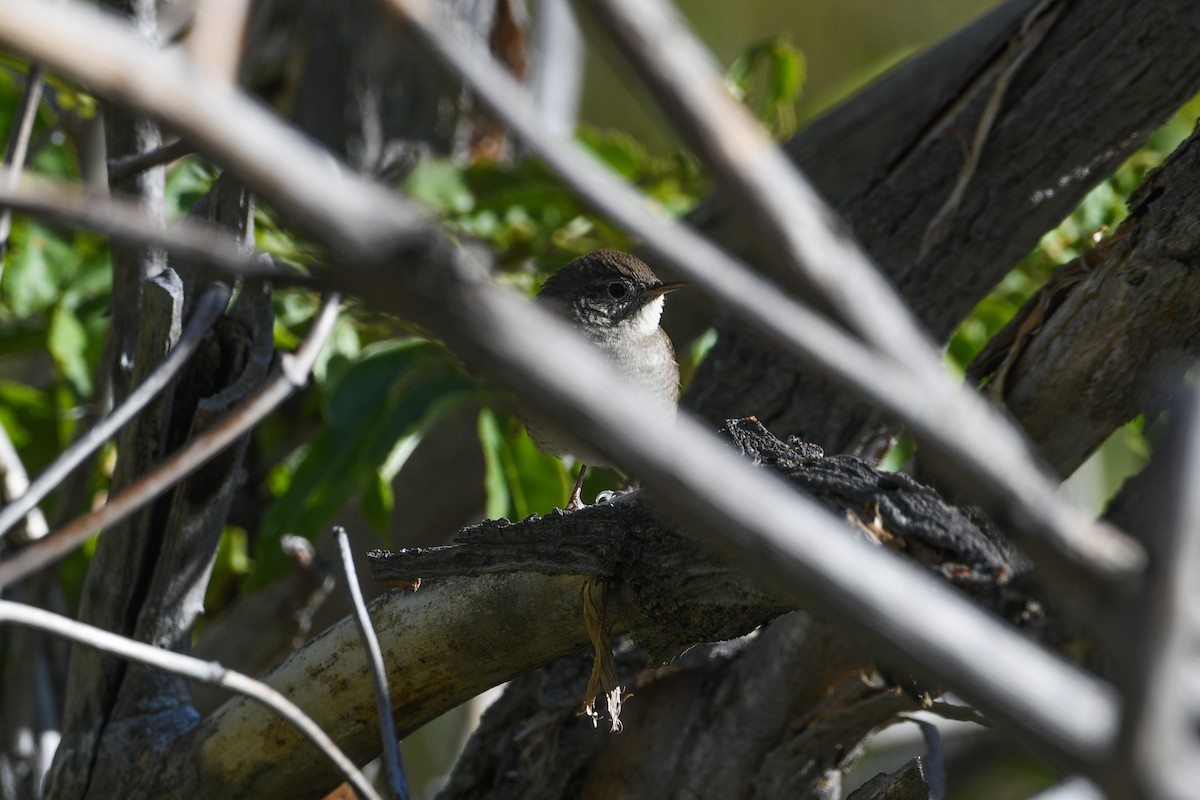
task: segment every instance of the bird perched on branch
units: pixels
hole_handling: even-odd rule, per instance
[[[610,249],[602,249],[576,259],[551,276],[545,283],[537,298],[538,303],[564,317],[591,341],[627,380],[640,387],[654,402],[646,412],[667,421],[674,420],[680,392],[679,370],[671,340],[660,326],[665,295],[687,284],[660,281],[645,263],[630,254]],[[542,452],[554,456],[571,454],[581,465],[567,509],[575,510],[584,506],[580,496],[587,466],[609,466],[604,459],[570,434],[526,411],[524,418],[531,438]]]

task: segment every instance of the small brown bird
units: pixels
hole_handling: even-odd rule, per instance
[[[678,282],[663,282],[638,258],[618,250],[602,249],[576,259],[547,279],[537,299],[538,303],[566,318],[592,342],[627,380],[639,386],[654,402],[646,412],[667,421],[674,420],[680,393],[679,370],[671,340],[659,325],[664,306],[664,295],[686,285]],[[567,509],[574,510],[583,507],[580,495],[587,466],[609,466],[603,458],[572,436],[534,415],[524,413],[526,426],[532,439],[541,451],[552,456],[571,454],[580,462],[580,469]]]

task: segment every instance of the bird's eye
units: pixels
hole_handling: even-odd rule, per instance
[[[607,290],[611,298],[616,299],[622,299],[627,293],[627,288],[622,282],[613,282],[608,285]]]

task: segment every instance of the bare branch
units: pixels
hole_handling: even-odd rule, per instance
[[[150,215],[137,203],[87,190],[79,191],[48,180],[34,180],[26,177],[19,188],[5,188],[0,179],[0,207],[13,209],[66,226],[97,231],[118,240],[160,248],[187,261],[200,262],[239,277],[258,277],[285,284],[310,283],[309,279],[293,271],[280,269],[262,260],[261,254],[248,253],[228,231],[222,227],[188,217],[169,224]]]
[[[733,548],[771,585],[806,596],[876,632],[876,642],[895,648],[944,677],[965,696],[1067,760],[1093,766],[1105,759],[1115,728],[1115,704],[1109,687],[1070,669],[963,600],[888,554],[837,534],[843,522],[736,459],[706,431],[684,418],[673,430],[644,419],[642,401],[579,336],[537,308],[491,284],[473,259],[429,226],[428,217],[403,201],[332,166],[330,159],[240,95],[216,88],[169,58],[130,45],[127,34],[83,7],[50,16],[39,5],[0,0],[0,41],[21,52],[33,53],[64,73],[86,75],[96,91],[151,108],[204,151],[224,161],[251,185],[332,247],[345,267],[330,276],[343,286],[427,327],[473,363],[526,395],[535,395],[551,416],[643,478],[715,543]],[[1119,574],[1140,564],[1139,552],[1116,541],[1108,562]],[[1040,677],[1028,683],[1013,683],[1017,660]],[[1077,699],[1064,715],[1048,715],[1045,710],[1067,696]],[[643,220],[646,209],[640,202],[624,208],[628,218]],[[518,95],[505,95],[515,112],[529,107]],[[1025,503],[999,510],[1014,514],[1027,511]],[[385,273],[375,268],[383,263],[404,267]],[[935,403],[939,423],[950,414]],[[996,656],[976,664],[982,651]]]
[[[427,46],[458,73],[511,129],[599,211],[644,239],[648,250],[708,290],[734,314],[833,379],[902,420],[942,462],[959,483],[965,483],[1035,556],[1055,588],[1080,611],[1092,607],[1091,587],[1078,574],[1084,569],[1110,580],[1129,579],[1143,562],[1138,546],[1107,526],[1099,525],[1057,496],[1047,473],[1034,460],[1023,437],[975,395],[955,387],[936,365],[914,374],[864,350],[833,325],[812,313],[682,226],[647,212],[646,200],[569,144],[547,134],[520,88],[498,68],[489,66],[478,53],[461,45],[430,6],[410,0],[389,0],[389,4],[411,24]]]
[[[6,171],[0,183],[6,190],[14,187],[24,167],[29,144],[41,97],[45,76],[45,69],[35,63],[30,68],[26,77],[26,83],[19,102],[5,155],[4,163]],[[2,274],[11,228],[11,212],[7,209],[0,213],[0,274]]]
[[[194,148],[187,142],[183,140],[177,140],[171,143],[144,153],[135,154],[111,160],[108,164],[108,170],[109,180],[114,183],[119,183],[140,172],[151,168],[164,165],[184,157],[194,152]]]
[[[0,499],[5,503],[0,508],[0,518],[8,517],[14,501],[29,492],[29,479],[23,464],[4,427],[0,424]],[[28,541],[39,539],[45,536],[48,531],[48,525],[45,517],[41,510],[30,506],[21,512],[12,514],[12,522],[7,527],[18,524],[24,516],[26,522],[21,530],[21,540]]]
[[[205,464],[273,411],[293,393],[305,385],[314,362],[331,334],[336,317],[340,296],[335,293],[327,296],[312,329],[295,354],[281,356],[277,374],[236,409],[163,462],[160,466],[138,479],[123,492],[95,511],[80,517],[0,563],[0,588],[22,579],[71,552],[97,530],[105,528],[150,503],[182,478]]]
[[[532,89],[537,99],[537,105],[547,128],[558,136],[571,136],[575,130],[582,87],[585,51],[583,37],[568,0],[540,0],[537,4],[535,54]]]
[[[209,289],[201,298],[192,317],[176,345],[166,359],[157,366],[151,375],[127,396],[125,400],[75,441],[52,462],[25,491],[0,510],[0,539],[80,464],[100,447],[165,388],[197,349],[209,329],[224,311],[231,293],[228,286],[218,285]]]
[[[251,4],[250,0],[208,0],[196,13],[194,21],[186,35],[185,46],[195,64],[216,79],[232,85],[236,82],[244,43]]]
[[[224,688],[251,699],[281,716],[330,759],[361,797],[381,800],[369,781],[328,735],[296,705],[270,686],[237,672],[226,669],[216,662],[208,662],[148,645],[39,609],[0,599],[0,625],[12,624],[41,630],[91,648],[199,682]]]
[[[1126,702],[1118,756],[1111,762],[1104,787],[1111,796],[1137,796],[1179,799],[1190,797],[1200,776],[1200,694],[1197,690],[1195,665],[1200,646],[1200,589],[1195,577],[1200,566],[1200,471],[1200,392],[1194,384],[1182,391],[1170,415],[1170,428],[1161,439],[1164,443],[1149,467],[1138,477],[1131,493],[1124,492],[1114,501],[1116,515],[1139,518],[1153,566],[1141,591],[1121,608],[1118,635],[1127,647],[1117,654],[1118,685],[1123,689]]]
[[[771,258],[761,261],[780,284],[807,295],[817,294],[815,305],[827,305],[835,317],[845,321],[861,340],[917,373],[935,374],[942,371],[931,342],[908,310],[853,239],[840,230],[832,212],[751,115],[728,92],[713,58],[687,29],[676,9],[661,0],[607,0],[586,4],[644,81],[669,119],[709,167],[730,201],[761,236]]]
[[[362,640],[373,684],[385,766],[393,791],[393,797],[399,800],[408,800],[409,794],[398,746],[398,738],[393,717],[392,706],[381,649],[365,604],[355,568],[348,536],[343,528],[336,526],[333,532],[337,544],[347,590],[352,602],[354,619]]]

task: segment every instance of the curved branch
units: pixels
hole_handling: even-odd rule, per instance
[[[137,204],[121,198],[88,191],[78,191],[51,180],[25,177],[20,187],[8,187],[0,176],[0,207],[19,211],[66,226],[96,231],[120,241],[160,248],[183,259],[201,262],[237,276],[270,279],[278,283],[309,283],[309,279],[293,271],[282,270],[263,263],[261,254],[249,252],[224,228],[189,216],[172,223],[166,223],[152,216]]]
[[[43,610],[6,600],[0,600],[0,625],[12,624],[41,630],[91,648],[198,682],[221,687],[241,695],[281,717],[301,735],[326,755],[338,771],[350,782],[361,797],[381,800],[370,782],[327,734],[295,704],[282,694],[264,683],[211,662],[150,646]]]
[[[730,639],[795,606],[793,597],[757,580],[698,543],[694,529],[647,499],[644,492],[570,514],[558,513],[520,523],[488,522],[462,531],[456,547],[372,554],[372,571],[385,582],[406,586],[379,599],[371,608],[385,657],[399,732],[402,736],[477,692],[590,644],[578,592],[587,576],[601,576],[608,584],[608,620],[615,633],[628,632],[659,663],[699,642]],[[749,420],[730,425],[729,434],[747,457],[783,475],[855,524],[828,532],[831,549],[848,540],[875,542],[865,550],[894,549],[922,562],[925,582],[930,571],[951,581],[997,613],[1038,626],[1039,614],[1023,592],[1024,567],[966,514],[942,503],[935,493],[902,476],[880,473],[848,457],[823,458],[815,449],[785,446]],[[996,619],[973,608],[971,617],[905,618],[898,626],[946,628],[946,635],[971,641],[962,669],[979,668],[1013,686],[1027,724],[1072,727],[1074,737],[1103,735],[1117,710],[1109,690],[1084,673],[1064,665]],[[232,701],[176,745],[177,756],[149,786],[156,797],[199,757],[234,781],[220,790],[241,796],[316,794],[331,779],[323,767],[291,749],[294,736],[242,701]],[[365,662],[336,657],[358,643],[353,621],[346,618],[275,670],[266,680],[305,707],[355,758],[372,758],[379,750],[377,730],[362,721],[373,717],[374,695]],[[248,739],[280,743],[259,755],[237,752],[227,744]],[[871,566],[860,560],[855,565],[872,583]],[[329,702],[327,685],[339,686],[336,702]],[[840,626],[829,624],[842,638],[854,636]],[[1048,659],[1057,678],[1044,673]]]

